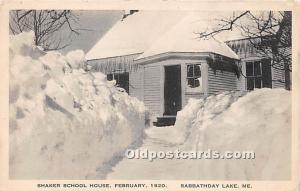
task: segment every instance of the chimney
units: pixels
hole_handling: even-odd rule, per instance
[[[140,11],[138,10],[125,10],[123,16],[121,20],[122,21],[127,17],[135,13],[136,12]]]

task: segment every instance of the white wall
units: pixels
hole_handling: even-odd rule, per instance
[[[129,74],[129,95],[137,98],[141,101],[144,101],[143,86],[144,88],[144,67],[140,67],[139,69],[135,71],[131,71]]]
[[[215,71],[213,69],[209,67],[208,70],[208,93],[209,95],[216,94],[220,93],[224,91],[233,91],[238,90],[237,81],[237,77],[234,71],[229,71],[219,70],[219,69]]]
[[[143,90],[144,98],[144,103],[147,108],[151,111],[154,116],[159,116],[161,113],[161,102],[162,104],[161,95],[161,68],[159,65],[146,65],[144,68],[144,86]]]
[[[182,106],[183,107],[186,105],[189,98],[199,98],[204,96],[204,93],[196,93],[190,94],[186,92],[186,70],[187,64],[197,63],[201,63],[203,66],[203,70],[207,70],[206,61],[202,60],[180,59],[170,59],[148,64],[144,65],[144,87],[143,92],[144,96],[144,102],[147,107],[152,111],[155,116],[162,116],[164,112],[164,67],[170,65],[181,65],[181,74]],[[205,75],[206,71],[202,71],[202,77],[204,89],[204,92],[207,92],[207,75]]]

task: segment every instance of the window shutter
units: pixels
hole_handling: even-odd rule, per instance
[[[272,83],[271,66],[271,60],[269,59],[263,59],[262,62],[262,79],[263,87],[270,88],[272,88]]]

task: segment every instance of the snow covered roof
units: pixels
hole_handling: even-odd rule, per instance
[[[167,11],[140,11],[129,16],[125,19],[116,23],[86,55],[86,59],[88,60],[112,57],[139,53],[143,53],[136,59],[140,59],[167,52],[211,52],[226,56],[230,58],[239,59],[239,57],[223,42],[214,39],[204,40],[199,40],[197,32],[207,28],[209,20],[207,18],[211,17],[210,12],[203,12]]]
[[[173,11],[139,11],[127,17],[123,20],[118,21],[95,45],[86,55],[86,60],[105,58],[126,55],[140,53],[144,52],[147,47],[151,45],[155,39],[167,31],[183,17],[183,13],[175,15]]]
[[[216,39],[210,39],[206,40],[202,39],[199,39],[199,31],[204,30],[207,25],[207,21],[203,20],[203,21],[198,19],[206,15],[199,13],[193,13],[188,15],[178,23],[174,26],[167,32],[155,41],[149,48],[145,50],[143,54],[136,59],[139,59],[159,54],[166,52],[210,52],[215,53],[226,56],[230,58],[239,59],[238,55],[228,46],[223,42]]]

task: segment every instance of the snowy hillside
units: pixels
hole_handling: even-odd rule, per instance
[[[37,47],[33,46],[33,33],[23,33],[11,38],[10,51],[10,159],[10,177],[14,179],[78,179],[103,178],[110,169],[120,158],[126,149],[140,144],[143,134],[145,111],[143,104],[136,99],[130,97],[125,93],[114,87],[113,83],[107,82],[105,76],[100,73],[90,73],[83,70],[84,56],[83,51],[74,51],[65,56],[57,52],[42,53]]]
[[[163,128],[151,128],[146,130],[146,137],[140,150],[161,151],[167,152],[176,150],[187,151],[198,151],[215,150],[223,153],[227,151],[251,151],[255,152],[255,159],[250,159],[246,160],[240,159],[174,159],[156,159],[150,162],[148,159],[127,159],[120,162],[107,177],[113,179],[183,179],[187,180],[191,179],[222,180],[286,180],[290,178],[291,168],[291,92],[281,89],[259,89],[243,95],[239,93],[227,92],[204,99],[191,99],[186,107],[178,113],[177,120],[174,126]]]

